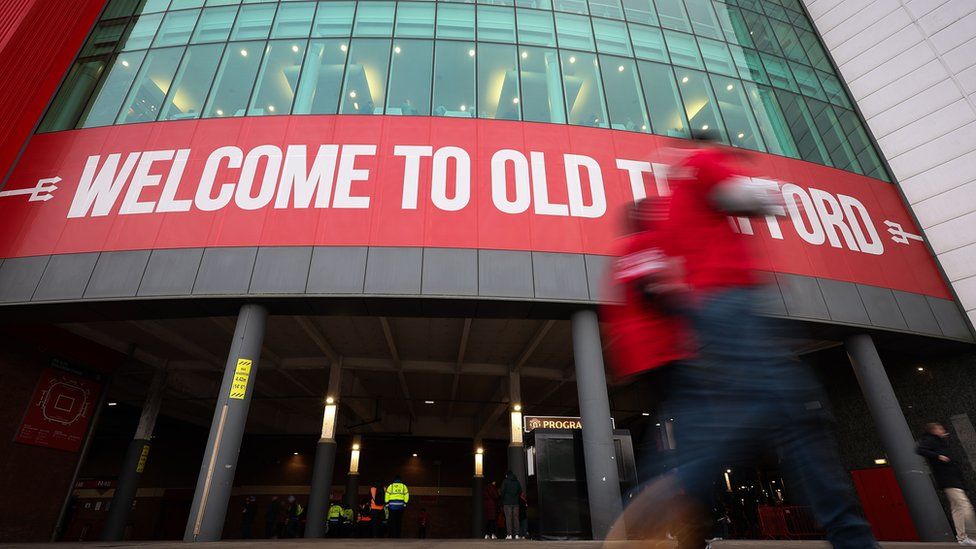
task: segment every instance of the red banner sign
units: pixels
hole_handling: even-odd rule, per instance
[[[97,382],[57,368],[49,367],[43,372],[15,440],[22,443],[76,452],[82,443],[99,396],[101,385]]]
[[[609,254],[618,228],[621,205],[640,197],[667,192],[667,151],[685,142],[657,136],[563,125],[422,117],[295,116],[168,122],[61,132],[34,137],[0,198],[0,258],[93,251],[234,246],[346,245],[448,247]],[[810,163],[757,153],[751,156],[754,183],[782,188],[787,204],[778,214],[759,220],[733,220],[738,229],[756,239],[766,270],[863,283],[942,297],[950,296],[893,184]]]

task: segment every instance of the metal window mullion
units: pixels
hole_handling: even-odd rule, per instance
[[[355,31],[355,24],[358,13],[358,9],[360,2],[356,1],[354,4],[354,9],[350,23],[349,32],[347,39],[347,48],[345,52],[345,56],[343,69],[339,86],[340,94],[336,100],[335,114],[341,114],[341,107],[346,90],[346,78],[350,61],[350,54],[353,48],[353,35]]]
[[[305,48],[302,54],[302,58],[299,70],[299,74],[296,80],[295,89],[290,107],[287,114],[292,116],[295,106],[298,92],[301,88],[302,80],[304,73],[305,65],[308,59],[308,54],[312,39],[311,34],[313,31],[318,12],[321,2],[316,2],[315,5],[312,16],[311,23],[308,34],[304,37],[305,43]]]
[[[600,55],[599,47],[592,15],[588,13],[587,17],[591,30],[591,35],[593,39],[593,53],[597,62],[596,78],[599,80],[599,86],[602,96],[605,111],[607,129],[612,129],[612,122],[607,95],[602,73],[603,64]],[[589,6],[587,10],[589,13]]]
[[[232,43],[231,36],[240,14],[241,10],[241,5],[237,4],[237,10],[231,23],[227,38],[223,41],[224,47],[222,51],[219,63],[222,63],[226,54],[229,50],[229,44]],[[218,64],[217,70],[212,80],[203,103],[203,108],[199,118],[201,119],[205,118],[206,108],[214,91],[214,82],[215,82],[220,69],[220,64]]]
[[[173,80],[175,80],[184,61],[191,46],[192,38],[202,18],[203,7],[199,8],[192,8],[200,11],[187,40],[187,43],[183,46],[184,50],[174,72]],[[171,94],[175,94],[173,83],[171,80],[169,88],[162,101],[153,121],[158,121]],[[179,11],[190,11],[188,10],[176,10]],[[201,118],[203,113],[201,108]],[[206,104],[204,100],[204,109]]]

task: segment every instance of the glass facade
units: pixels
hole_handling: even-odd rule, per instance
[[[408,0],[111,0],[40,126],[40,132],[162,120],[294,114],[407,115],[465,117],[570,124],[680,137],[707,129],[731,145],[814,162],[886,180],[886,172],[798,0],[486,0],[482,3]]]

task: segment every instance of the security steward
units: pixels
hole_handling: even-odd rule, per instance
[[[391,484],[386,487],[385,492],[386,504],[389,511],[389,530],[391,538],[400,538],[401,536],[403,514],[409,501],[409,491],[406,485],[402,481],[398,475]]]
[[[342,511],[342,515],[343,519],[342,524],[342,537],[352,537],[355,523],[354,510],[350,507],[343,506]]]
[[[342,528],[343,516],[343,509],[338,499],[331,502],[327,516],[327,537],[339,537]]]

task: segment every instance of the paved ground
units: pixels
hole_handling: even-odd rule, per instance
[[[266,547],[276,549],[370,549],[378,547],[385,549],[580,549],[674,549],[674,542],[656,541],[624,541],[603,543],[588,541],[546,541],[420,540],[315,540],[277,541],[257,540],[248,542],[228,541],[193,545],[194,549],[254,549]],[[23,544],[0,545],[6,549],[84,549],[107,548],[187,549],[188,545],[177,542],[89,542],[85,543]],[[830,547],[823,541],[758,541],[738,540],[713,543],[714,549],[825,549]],[[884,549],[944,549],[960,547],[954,543],[923,544],[919,543],[883,543]]]

